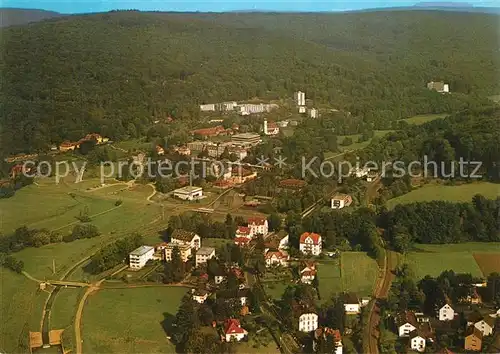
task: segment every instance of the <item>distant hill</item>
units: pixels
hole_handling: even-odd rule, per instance
[[[64,15],[57,12],[34,9],[27,9],[5,8],[0,8],[0,27],[6,27],[16,25],[22,25],[47,19],[64,16]]]
[[[115,11],[108,13],[69,16],[24,27],[14,26],[0,30],[5,55],[0,59],[2,74],[2,113],[0,117],[0,155],[26,151],[42,151],[66,139],[76,140],[90,132],[97,132],[116,140],[145,136],[187,135],[189,122],[199,123],[199,104],[230,100],[243,100],[258,97],[264,100],[292,97],[294,91],[303,90],[316,105],[326,104],[351,113],[376,129],[388,129],[392,121],[417,114],[450,112],[480,104],[479,98],[499,93],[498,20],[490,15],[436,11],[408,11],[322,14],[230,13],[171,13]],[[449,82],[452,95],[441,95],[426,89],[426,83],[432,80]],[[177,118],[176,123],[153,129],[152,121],[170,116]]]

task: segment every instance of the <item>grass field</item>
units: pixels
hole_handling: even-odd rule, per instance
[[[456,202],[466,202],[471,201],[473,196],[479,193],[487,198],[495,199],[500,193],[500,185],[487,182],[478,182],[454,186],[449,186],[434,184],[428,184],[402,196],[388,200],[387,203],[388,208],[392,209],[396,204],[406,204],[410,203],[437,200],[442,200]]]
[[[4,268],[0,268],[0,319],[0,347],[3,353],[13,353],[28,352],[28,347],[22,349],[19,344],[23,342],[27,344],[28,332],[30,328],[30,322],[36,322],[31,320],[32,310],[36,301],[36,295],[38,287],[36,283],[22,276]]]
[[[499,264],[494,265],[493,262],[496,258],[498,264],[500,257],[500,243],[464,243],[460,244],[432,245],[415,245],[414,250],[407,254],[404,258],[404,262],[409,264],[416,278],[420,279],[428,275],[437,276],[442,272],[450,269],[458,273],[470,273],[474,276],[480,277],[484,276],[482,269],[476,261],[475,256],[478,254],[483,254],[487,253],[489,257],[483,257],[483,268],[491,269],[495,266],[498,270]]]
[[[71,326],[73,325],[75,315],[79,300],[84,291],[85,290],[80,289],[70,288],[62,288],[57,294],[53,303],[50,315],[50,329],[65,329],[68,331],[72,330]]]
[[[359,138],[360,139],[362,135],[360,134],[356,134],[352,135],[342,135],[338,136],[338,143],[342,143],[343,140],[348,137],[352,139],[353,143],[349,145],[342,145],[341,148],[344,151],[348,150],[349,151],[358,150],[362,149],[366,147],[370,144],[371,140],[372,139],[366,140],[368,141],[359,142]],[[374,137],[382,137],[389,133],[393,132],[393,130],[375,130],[374,133]]]
[[[418,115],[404,119],[401,120],[404,121],[408,123],[408,124],[419,125],[438,119],[442,119],[449,115],[447,114],[428,114],[424,115]]]
[[[338,259],[328,260],[323,260],[319,262],[318,273],[319,286],[322,302],[327,301],[332,295],[337,293],[351,291],[356,293],[360,296],[368,296],[372,294],[373,288],[378,275],[378,264],[364,252],[342,252],[340,262]],[[340,270],[340,263],[342,267]]]
[[[488,276],[490,274],[495,272],[500,273],[500,253],[488,253],[476,252],[478,253],[473,253],[473,257],[481,270],[484,276]]]
[[[168,340],[163,326],[175,316],[182,297],[186,292],[187,288],[165,287],[152,288],[109,289],[103,290],[89,297],[83,313],[83,336],[84,340],[83,347],[84,352],[95,353],[114,352],[119,353],[174,353],[175,349],[172,343]]]

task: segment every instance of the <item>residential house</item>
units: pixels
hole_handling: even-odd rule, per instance
[[[335,344],[335,354],[342,354],[343,350],[340,331],[338,329],[334,329],[327,327],[320,327],[316,329],[314,333],[313,350],[316,351],[317,342],[321,337],[326,341],[330,336]]]
[[[410,311],[405,311],[398,314],[395,318],[395,322],[398,329],[398,337],[409,337],[410,333],[417,329],[418,325],[414,312]]]
[[[222,290],[216,293],[216,298],[219,299],[237,299],[239,303],[243,306],[248,305],[250,293],[248,288],[240,288],[242,289],[232,290]]]
[[[200,105],[200,111],[204,112],[215,111],[216,107],[215,109],[215,104],[202,104],[204,105]]]
[[[309,110],[309,117],[314,119],[315,118],[319,117],[318,116],[318,110],[314,108],[313,108]]]
[[[344,299],[344,309],[346,314],[359,314],[361,311],[361,306],[360,301],[358,297],[355,293],[350,292],[350,293],[345,294]]]
[[[238,226],[235,234],[235,238],[243,238],[252,239],[254,235],[251,228],[247,226]]]
[[[352,198],[350,195],[344,194],[340,194],[340,193],[336,195],[331,199],[331,208],[334,209],[342,209],[342,208],[350,206],[352,202]]]
[[[235,319],[227,319],[224,323],[224,338],[226,342],[239,341],[243,340],[248,334],[246,330],[242,328],[239,320]]]
[[[299,245],[299,249],[302,253],[306,254],[310,254],[316,256],[320,254],[322,250],[322,239],[319,234],[306,232],[300,236]]]
[[[266,251],[265,256],[266,267],[279,266],[287,266],[289,257],[288,254],[285,253],[279,250],[270,250]]]
[[[418,330],[416,329],[409,333],[410,345],[411,349],[415,351],[422,352],[424,352],[426,347],[426,339],[424,335]]]
[[[176,147],[175,146],[174,151],[181,155],[183,155],[187,156],[191,155],[191,149],[189,147],[185,146],[180,146],[182,147]]]
[[[175,229],[171,236],[171,242],[173,243],[182,244],[186,244],[190,246],[191,248],[195,249],[199,249],[201,246],[201,237],[195,233],[181,229]]]
[[[316,313],[310,312],[306,312],[299,316],[299,322],[298,327],[299,331],[304,332],[310,332],[315,331],[318,327],[318,316]]]
[[[219,268],[213,273],[214,277],[214,281],[216,285],[220,284],[225,281],[226,281],[227,277],[227,274],[224,269],[220,268]]]
[[[187,262],[189,258],[192,254],[192,249],[190,245],[181,243],[169,242],[164,249],[164,255],[165,253],[164,259],[167,261],[171,261],[174,248],[177,247],[179,250],[181,259],[183,262]]]
[[[302,114],[305,113],[306,113],[306,107],[304,106],[299,106],[298,108],[298,112]]]
[[[245,247],[249,245],[251,241],[251,238],[243,237],[235,237],[234,242],[237,246],[241,247]]]
[[[495,319],[489,316],[486,316],[479,321],[475,323],[474,322],[474,327],[481,331],[484,337],[485,336],[492,335],[495,324]]]
[[[203,264],[206,264],[208,260],[215,257],[215,248],[211,247],[202,247],[197,250],[196,255],[196,267],[198,267]]]
[[[259,217],[255,217],[253,218],[249,218],[248,221],[248,227],[250,228],[252,236],[254,236],[260,234],[264,236],[265,236],[269,233],[268,222],[266,218]]]
[[[155,252],[154,247],[148,246],[141,246],[133,250],[129,255],[129,265],[131,269],[137,270],[143,268],[149,260],[153,259],[154,253]]]
[[[303,283],[307,284],[311,284],[314,279],[316,276],[317,270],[316,263],[312,261],[303,261],[299,269],[300,277],[300,281]]]
[[[451,305],[447,303],[439,309],[439,313],[438,317],[440,321],[450,321],[454,319],[455,314],[454,309],[450,306]]]
[[[289,235],[283,230],[281,230],[277,233],[269,234],[269,235],[265,240],[265,247],[271,249],[285,250],[288,249],[289,243]]]
[[[449,93],[449,84],[447,84],[443,82],[436,82],[430,81],[432,82],[427,83],[427,88],[430,90],[434,90],[440,93]]]
[[[271,136],[279,134],[279,128],[275,123],[271,122],[268,123],[267,120],[264,120],[263,129],[263,133],[266,135]]]
[[[201,304],[205,302],[208,297],[208,292],[204,289],[192,289],[192,299],[197,302]]]
[[[483,334],[480,330],[473,326],[469,326],[466,331],[465,334],[464,349],[467,351],[477,351],[477,352],[481,351],[482,347]]]

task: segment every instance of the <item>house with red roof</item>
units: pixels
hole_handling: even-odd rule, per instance
[[[248,246],[251,240],[250,238],[244,237],[236,237],[234,240],[234,242],[237,246],[241,247],[245,247]]]
[[[250,227],[244,226],[238,226],[237,230],[236,231],[235,238],[240,238],[242,237],[250,239],[253,237],[252,229]]]
[[[320,254],[322,250],[322,239],[320,235],[316,233],[310,232],[312,233],[306,232],[300,236],[299,245],[299,249],[302,253],[316,256]]]
[[[267,250],[265,254],[265,257],[266,267],[279,266],[287,266],[289,258],[288,254],[282,251],[278,250]]]
[[[321,339],[327,341],[330,337],[335,344],[335,354],[343,354],[342,345],[342,340],[340,331],[338,329],[334,329],[327,327],[320,327],[315,330],[314,334],[313,349],[316,350],[317,342]]]
[[[240,341],[244,339],[248,334],[246,330],[242,328],[239,320],[235,319],[226,319],[224,323],[224,340],[227,342],[236,341]]]
[[[250,229],[253,236],[259,234],[263,234],[261,235],[266,236],[269,232],[267,219],[263,217],[254,217],[248,219],[248,226]]]
[[[311,284],[315,277],[317,272],[316,263],[314,262],[306,261],[302,263],[300,269],[299,267],[300,275],[300,281],[303,283],[307,284]]]
[[[217,126],[208,128],[204,128],[191,131],[191,134],[195,135],[199,135],[203,137],[212,137],[217,136],[226,132],[226,129],[221,125]]]
[[[155,148],[157,155],[164,155],[165,151],[160,145],[157,145]]]

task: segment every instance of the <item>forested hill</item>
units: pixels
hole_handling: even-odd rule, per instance
[[[26,24],[56,17],[60,17],[64,15],[57,12],[34,9],[27,9],[5,8],[0,8],[0,27],[6,27],[16,25],[22,25]]]
[[[46,149],[48,144],[68,139],[78,139],[90,131],[97,131],[116,140],[143,134],[153,120],[169,115],[188,120],[197,118],[199,103],[233,99],[290,97],[295,90],[302,89],[316,102],[328,102],[334,107],[346,109],[377,126],[382,120],[392,120],[420,113],[448,112],[482,104],[481,97],[498,92],[497,18],[490,15],[416,12],[335,14],[195,14],[143,13],[132,11],[76,16],[1,30],[2,112],[0,118],[2,154]],[[455,94],[441,95],[425,89],[426,81],[447,80]]]

